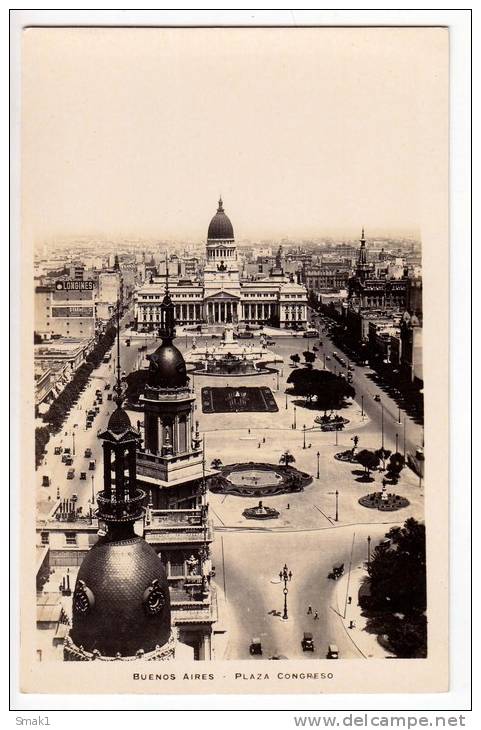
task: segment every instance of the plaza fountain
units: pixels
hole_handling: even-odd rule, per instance
[[[255,341],[251,343],[240,342],[234,338],[234,326],[227,324],[223,332],[220,342],[208,343],[198,346],[195,337],[191,349],[184,354],[187,365],[194,365],[193,373],[206,376],[255,375],[268,373],[274,370],[266,366],[278,363],[282,364],[284,359],[268,348],[263,340]]]

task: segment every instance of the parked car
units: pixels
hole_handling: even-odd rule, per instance
[[[262,646],[260,638],[256,637],[253,637],[249,649],[249,651],[251,655],[258,654],[262,655]]]
[[[75,474],[75,470],[73,469],[69,469],[67,473],[67,478],[68,480],[72,480],[73,479]]]
[[[333,644],[329,644],[328,649],[326,656],[327,659],[338,659],[339,657],[339,651],[337,645]]]
[[[80,480],[86,480],[87,475],[86,472],[80,472]]]
[[[50,479],[48,475],[44,475],[42,478],[42,486],[45,487],[49,487],[50,485]]]
[[[96,463],[95,460],[91,460],[89,463],[89,470],[95,470]]]
[[[69,447],[65,447],[64,450],[64,454],[69,455],[71,454],[71,449]]]
[[[54,448],[54,454],[57,455],[61,455],[62,453],[62,447],[58,446]]]
[[[70,456],[66,456],[65,458],[65,462],[64,462],[67,466],[71,466],[73,463],[73,458]]]
[[[375,395],[374,400],[377,402],[381,402],[381,398],[379,394]]]
[[[305,651],[314,651],[314,646],[313,637],[312,633],[308,632],[304,632],[302,641],[301,642],[302,650]]]
[[[84,453],[84,457],[87,458],[91,458],[92,454],[92,449],[90,448],[86,448]]]

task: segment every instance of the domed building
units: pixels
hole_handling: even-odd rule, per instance
[[[190,387],[183,355],[175,345],[175,312],[169,288],[169,278],[167,274],[165,295],[162,300],[159,333],[162,339],[160,346],[149,357],[148,380],[140,400],[144,416],[144,441],[137,451],[137,483],[149,496],[145,530],[146,539],[158,553],[166,569],[172,600],[172,619],[179,632],[179,641],[193,649],[195,659],[208,659],[212,657],[212,641],[215,613],[210,582],[211,572],[210,549],[213,533],[206,502],[206,478],[215,472],[206,468],[201,438],[194,424],[195,396]]]
[[[136,457],[141,435],[132,426],[128,415],[122,407],[119,360],[117,362],[117,407],[110,417],[107,428],[100,436],[103,442],[103,489],[98,495],[98,520],[106,526],[106,532],[90,550],[80,566],[73,595],[72,612],[72,626],[64,645],[64,660],[71,661],[144,659],[152,661],[173,659],[175,644],[171,629],[170,593],[164,566],[157,553],[134,529],[134,523],[143,517],[146,493],[137,486]]]
[[[177,322],[184,325],[239,323],[248,324],[270,324],[283,328],[299,328],[307,323],[307,289],[294,281],[292,277],[285,275],[279,260],[269,276],[252,281],[241,279],[237,248],[235,242],[233,225],[225,210],[222,198],[219,198],[217,209],[208,226],[205,256],[205,264],[201,277],[188,279],[178,275],[170,281],[170,294]],[[160,308],[166,288],[166,276],[153,276],[137,292],[135,298],[135,312],[138,328],[142,331],[153,331],[159,326],[161,313]]]

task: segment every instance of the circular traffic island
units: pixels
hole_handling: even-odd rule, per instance
[[[264,520],[269,519],[277,519],[280,515],[279,511],[271,507],[265,506],[263,505],[262,501],[259,501],[258,505],[253,507],[246,508],[242,513],[245,518],[248,519]]]
[[[214,476],[209,479],[208,486],[213,493],[220,494],[228,494],[245,497],[254,497],[258,498],[302,491],[304,487],[312,482],[312,478],[309,474],[302,472],[291,466],[277,465],[265,463],[247,462],[249,463],[232,464],[222,467],[220,474]]]
[[[396,511],[404,508],[409,505],[409,500],[400,495],[393,494],[389,494],[385,491],[378,492],[375,492],[362,497],[357,501],[363,506],[372,509],[377,509],[381,511]]]

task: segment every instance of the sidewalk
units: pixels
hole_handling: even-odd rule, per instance
[[[351,569],[350,575],[346,572],[337,584],[336,596],[339,618],[347,634],[360,653],[365,658],[384,658],[395,657],[395,655],[385,650],[377,640],[377,635],[366,632],[367,619],[362,615],[358,600],[358,592],[363,579],[367,574],[363,564]],[[352,604],[346,603],[346,592],[352,599]],[[355,628],[348,628],[352,620]],[[342,617],[345,609],[345,618]]]

